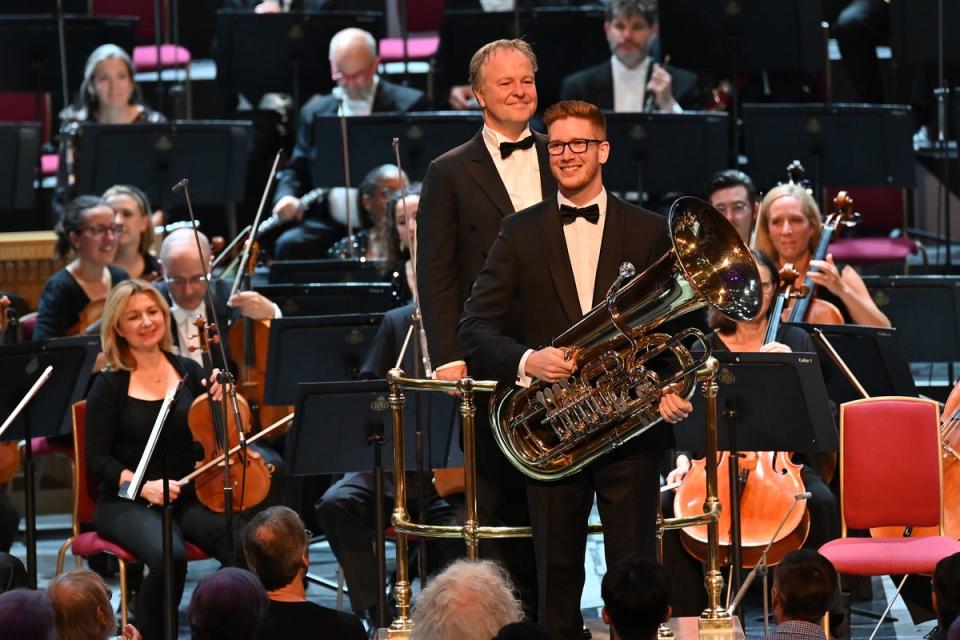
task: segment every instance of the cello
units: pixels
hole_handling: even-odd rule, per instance
[[[754,567],[761,560],[764,550],[777,531],[783,517],[795,501],[796,494],[805,492],[800,473],[802,466],[791,461],[788,452],[736,452],[736,497],[740,515],[742,567]],[[677,490],[674,500],[674,513],[679,517],[701,514],[706,494],[706,458],[691,461],[691,468]],[[807,509],[791,511],[767,555],[768,565],[776,564],[789,552],[800,548],[805,541],[810,528],[810,515]],[[734,521],[731,515],[731,474],[718,474],[717,494],[722,506],[718,527],[721,564],[731,564]],[[783,306],[787,300],[803,294],[802,289],[794,289],[793,283],[800,275],[789,265],[785,265],[780,274],[783,285],[776,298],[764,339],[764,345],[774,339],[779,325]],[[681,528],[680,537],[684,548],[694,557],[704,562],[707,554],[707,526]],[[717,466],[731,465],[730,452],[721,452]]]
[[[188,414],[188,424],[194,439],[203,449],[203,457],[197,465],[202,467],[240,445],[235,412],[225,411],[220,403],[212,400],[208,394],[203,394],[194,399]],[[240,448],[230,456],[230,484],[240,497],[233,504],[233,513],[259,505],[269,494],[273,469],[258,454]],[[214,464],[194,479],[196,494],[199,501],[210,510],[221,513],[226,510],[223,473],[220,465]],[[213,333],[214,325],[208,325],[203,318],[197,318],[196,323],[205,370],[209,372],[214,370],[209,346],[219,340],[219,336]],[[245,399],[237,394],[238,411],[244,432],[248,431],[250,426],[250,409]],[[225,432],[227,441],[222,442],[216,431]]]
[[[13,478],[19,466],[20,456],[17,442],[11,441],[0,443],[0,484],[5,484]],[[6,344],[7,334],[11,326],[16,324],[15,313],[10,300],[7,296],[1,296],[0,301],[0,344]]]

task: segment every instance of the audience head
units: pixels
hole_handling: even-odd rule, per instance
[[[737,230],[744,242],[749,243],[754,222],[759,212],[760,204],[755,186],[751,178],[744,172],[734,169],[728,169],[716,173],[710,180],[707,187],[708,197],[711,205],[719,211]]]
[[[940,560],[935,567],[932,582],[932,600],[937,616],[939,626],[945,630],[951,627],[960,614],[960,553],[956,553]]]
[[[105,191],[102,197],[115,213],[116,222],[120,224],[123,228],[118,239],[118,246],[126,246],[133,245],[141,255],[147,255],[153,246],[154,238],[154,231],[151,216],[152,209],[145,193],[137,187],[130,185],[114,185]]]
[[[519,39],[501,39],[484,45],[472,57],[469,67],[470,84],[483,113],[485,125],[503,135],[513,137],[519,136],[527,126],[537,107],[537,93],[534,76],[537,69],[537,60],[532,48],[527,42]]]
[[[47,592],[22,589],[17,589],[0,594],[0,638],[7,640],[56,640],[56,633],[54,610]]]
[[[549,633],[544,627],[536,623],[529,621],[521,621],[508,624],[501,628],[497,634],[491,640],[552,640],[554,636]]]
[[[756,249],[750,249],[757,263],[759,272],[762,292],[762,302],[760,312],[755,320],[749,322],[758,322],[767,317],[772,307],[772,302],[780,286],[780,280],[779,271],[776,265],[768,255]],[[711,306],[708,310],[708,325],[723,334],[731,334],[735,332],[737,323]]]
[[[83,80],[80,89],[81,112],[78,119],[96,119],[101,108],[109,106],[115,107],[142,103],[141,91],[134,79],[134,65],[129,55],[119,46],[112,44],[103,44],[93,51],[86,61]]]
[[[329,58],[332,77],[347,97],[353,100],[365,100],[371,98],[374,90],[374,80],[379,62],[376,39],[369,33],[358,28],[347,28],[335,34],[329,43]]]
[[[0,552],[0,593],[16,589],[28,587],[29,584],[27,572],[23,564],[17,557],[5,552]]]
[[[58,575],[47,585],[47,592],[54,609],[58,640],[104,640],[116,634],[116,621],[110,599],[112,594],[100,576],[94,572],[87,570],[73,570]]]
[[[776,186],[768,192],[761,203],[756,228],[755,246],[772,257],[779,264],[795,261],[815,251],[820,238],[822,223],[818,206],[809,192],[801,185],[790,183]]]
[[[308,548],[309,536],[299,515],[290,508],[283,506],[273,506],[257,514],[245,528],[243,543],[243,552],[250,569],[257,575],[267,591],[275,591],[300,579],[306,571],[309,564]]]
[[[601,596],[604,604],[602,615],[604,622],[611,626],[611,637],[615,640],[649,640],[656,637],[659,624],[669,620],[672,611],[669,604],[670,586],[662,567],[659,563],[636,556],[630,556],[623,559],[607,571],[601,583]]]
[[[179,228],[168,234],[161,245],[159,260],[163,268],[164,279],[172,299],[176,305],[188,311],[196,310],[204,302],[207,286],[205,274],[212,262],[210,243],[204,233],[199,233],[200,244],[203,254],[201,258],[193,228]],[[206,270],[202,261],[206,261]]]
[[[399,259],[405,252],[414,253],[416,244],[416,218],[419,208],[422,183],[416,182],[405,189],[402,198],[400,191],[395,192],[388,201],[386,207],[388,242],[391,253],[396,253],[389,259]]]
[[[268,600],[265,590],[256,576],[247,570],[233,567],[226,567],[200,580],[187,607],[192,640],[253,640],[262,613],[267,608]]]
[[[604,30],[612,54],[625,66],[632,69],[641,63],[648,56],[651,45],[658,32],[657,19],[657,5],[655,0],[609,0],[606,6]]]
[[[772,600],[775,617],[778,623],[788,620],[802,620],[814,623],[819,623],[829,608],[838,585],[837,573],[834,567],[826,557],[811,549],[802,549],[787,553],[775,569],[772,593]]]
[[[171,317],[170,310],[165,298],[149,283],[136,279],[121,281],[113,287],[106,300],[100,326],[101,343],[108,369],[132,371],[136,366],[133,350],[159,345],[162,351],[172,351]]]
[[[69,202],[55,228],[58,237],[57,252],[61,258],[66,258],[72,251],[83,261],[105,265],[113,261],[117,250],[119,226],[115,221],[114,213],[104,200],[97,196],[89,195],[81,195]]]
[[[454,562],[429,582],[416,599],[412,616],[414,628],[412,636],[413,640],[432,640],[438,638],[456,638],[460,640],[489,640],[506,624],[522,620],[523,616],[520,604],[505,571],[495,563],[487,560],[479,561],[459,560]]]
[[[589,199],[598,195],[602,187],[601,167],[609,157],[610,145],[606,138],[606,122],[602,111],[594,105],[586,102],[571,100],[559,102],[549,107],[544,114],[544,122],[547,127],[549,141],[547,146],[552,173],[557,181],[559,190],[565,197],[574,198],[575,204],[582,204],[575,199],[579,194]]]

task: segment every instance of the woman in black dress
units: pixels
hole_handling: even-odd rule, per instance
[[[107,300],[101,327],[101,341],[109,370],[96,378],[87,399],[87,431],[86,454],[88,473],[99,485],[94,527],[101,536],[120,545],[145,562],[150,571],[143,582],[137,601],[137,625],[146,640],[163,637],[163,563],[160,509],[153,508],[163,503],[162,477],[169,477],[174,523],[174,563],[175,601],[180,602],[186,573],[185,538],[224,564],[231,564],[230,543],[223,516],[208,509],[199,503],[190,485],[180,487],[175,480],[190,473],[198,456],[186,418],[193,399],[205,391],[207,375],[194,361],[171,354],[170,309],[162,296],[144,280],[129,280],[116,286]],[[120,486],[131,480],[166,392],[182,378],[184,385],[167,422],[149,466],[138,499],[131,501],[117,497]],[[213,399],[221,398],[220,384],[211,385]]]
[[[113,210],[97,196],[81,196],[70,202],[56,228],[58,239],[57,249],[61,258],[74,257],[66,266],[53,274],[44,285],[39,302],[37,319],[32,339],[40,340],[82,332],[84,328],[78,325],[82,315],[93,302],[104,300],[113,286],[129,277],[125,271],[112,265],[117,249],[118,228]],[[95,321],[99,315],[87,313],[85,319],[90,322]]]

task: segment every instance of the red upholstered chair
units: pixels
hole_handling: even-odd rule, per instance
[[[118,559],[121,588],[121,610],[122,624],[126,626],[128,617],[127,602],[127,563],[140,562],[137,558],[120,546],[101,537],[94,531],[81,532],[81,528],[86,528],[93,523],[96,497],[96,486],[94,480],[87,475],[85,454],[86,428],[86,401],[79,401],[72,406],[74,455],[75,459],[73,484],[74,494],[72,536],[65,541],[59,550],[56,570],[57,574],[62,573],[66,551],[68,547],[77,558],[83,558],[100,553],[106,553],[114,556]],[[184,540],[187,561],[208,559],[209,556],[198,547]]]
[[[845,189],[853,200],[855,210],[861,213],[860,223],[850,231],[845,231],[831,242],[829,250],[836,261],[858,265],[892,262],[906,262],[908,256],[922,252],[926,263],[926,255],[921,244],[905,234],[905,211],[904,190],[894,187]],[[832,202],[837,190],[828,190],[828,201]]]
[[[428,77],[429,96],[432,100],[432,82],[433,60],[439,49],[441,28],[445,9],[445,0],[397,0],[402,12],[404,5],[408,12],[407,20],[406,61],[427,61],[431,67]],[[379,55],[382,62],[404,62],[404,38],[382,38],[379,44]]]
[[[44,94],[21,92],[0,92],[0,122],[40,122],[41,143],[48,144],[51,140],[51,134],[52,106],[49,94]],[[44,177],[56,175],[60,157],[55,153],[42,153],[40,160],[40,175]]]
[[[930,400],[900,397],[878,397],[841,404],[840,442],[841,460],[840,464],[842,537],[824,544],[819,551],[833,563],[839,573],[862,576],[931,574],[939,560],[960,550],[960,543],[943,535],[943,502],[941,445],[938,404]],[[931,527],[940,535],[880,538],[847,537],[847,529],[867,529],[887,526],[899,528],[912,527]],[[884,617],[894,602],[892,598]]]

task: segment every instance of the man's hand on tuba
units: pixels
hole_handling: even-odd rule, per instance
[[[524,368],[524,373],[528,376],[552,383],[568,378],[577,368],[575,357],[571,357],[570,350],[551,347],[532,352],[527,359]]]
[[[676,423],[688,417],[692,411],[693,408],[691,403],[672,391],[663,395],[660,400],[659,411],[664,420],[670,423]]]

